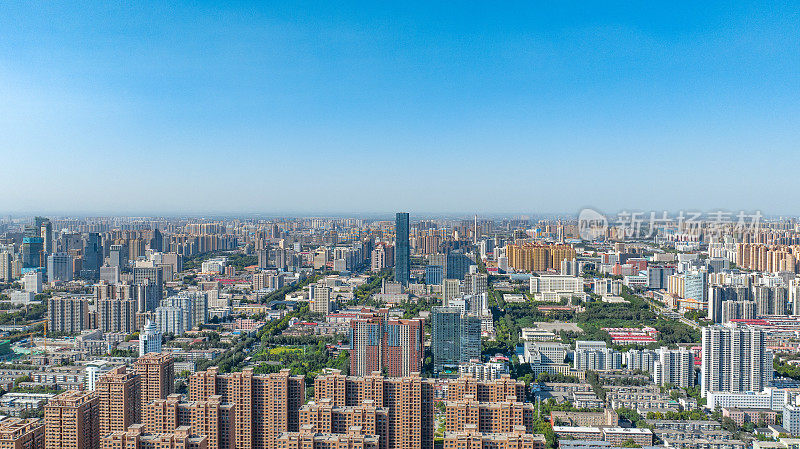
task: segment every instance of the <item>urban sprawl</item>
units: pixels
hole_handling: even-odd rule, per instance
[[[756,223],[729,221],[644,221],[641,229],[593,218],[590,234],[577,216],[435,218],[401,213],[382,219],[328,217],[306,218],[8,217],[0,221],[0,449],[601,449],[643,447],[690,449],[800,449],[800,223],[793,219],[765,217]]]

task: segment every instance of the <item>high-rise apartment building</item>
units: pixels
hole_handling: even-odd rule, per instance
[[[99,400],[99,428],[101,437],[116,431],[125,432],[130,425],[140,422],[141,396],[140,376],[134,372],[128,371],[125,366],[120,366],[99,377],[94,388]]]
[[[659,359],[655,362],[653,371],[654,381],[657,385],[665,385],[669,384],[684,388],[693,387],[695,378],[694,371],[694,356],[692,352],[684,348],[676,349],[670,349],[663,347],[658,350]]]
[[[126,298],[107,297],[100,299],[96,299],[99,323],[99,328],[105,333],[121,333],[130,334],[134,332],[138,329],[137,315],[138,309],[138,300],[132,297]]]
[[[190,377],[189,388],[189,397],[191,401],[200,401],[219,394],[222,404],[232,404],[236,405],[235,422],[230,424],[234,430],[233,437],[236,449],[275,449],[277,440],[282,432],[299,431],[299,410],[305,399],[305,383],[303,376],[291,376],[288,368],[269,375],[254,375],[252,368],[247,368],[240,372],[221,374],[215,367],[203,372],[195,373]]]
[[[562,244],[548,245],[525,243],[521,244],[509,244],[506,248],[506,256],[508,260],[508,266],[518,271],[523,271],[527,272],[536,271],[545,271],[551,268],[559,269],[562,260],[571,260],[576,258],[577,253],[571,246]]]
[[[222,395],[212,395],[204,400],[194,401],[182,401],[180,394],[173,394],[164,399],[157,399],[144,406],[142,414],[142,423],[146,432],[157,433],[171,433],[183,426],[188,426],[192,434],[201,435],[207,437],[208,449],[235,449],[236,417],[238,406],[232,403],[222,403]]]
[[[199,436],[191,434],[191,429],[187,426],[176,427],[174,431],[166,433],[153,433],[145,432],[145,426],[141,424],[134,424],[125,431],[120,431],[114,432],[101,438],[101,449],[209,449],[208,440],[207,436]]]
[[[45,449],[99,449],[99,439],[100,431],[99,426],[100,406],[98,397],[94,392],[86,391],[71,390],[50,399],[44,408],[45,430]]]
[[[60,295],[49,298],[47,311],[48,317],[48,331],[74,334],[91,328],[89,320],[89,302],[92,298],[91,295]]]
[[[45,423],[44,419],[38,418],[28,418],[28,419],[8,417],[0,422],[0,448],[5,449],[45,449]]]
[[[350,339],[351,343],[350,358],[350,373],[356,375],[366,375],[375,371],[384,372],[391,377],[408,376],[412,373],[421,371],[423,358],[423,333],[424,321],[419,319],[388,319],[383,316],[374,316],[370,318],[351,320]]]
[[[469,425],[475,425],[478,432],[495,433],[506,433],[513,432],[516,426],[521,426],[529,433],[533,433],[536,416],[536,410],[534,404],[517,401],[487,402],[480,402],[470,398],[462,400],[445,402],[446,411],[445,416],[445,432],[464,432]]]
[[[701,393],[704,398],[708,392],[760,392],[771,383],[773,369],[772,362],[772,353],[766,349],[764,340],[765,336],[762,330],[732,324],[708,326],[702,329]]]
[[[508,375],[504,375],[497,379],[489,381],[483,381],[469,376],[451,380],[448,381],[446,400],[455,401],[460,401],[468,399],[476,400],[482,402],[525,401],[526,397],[526,387],[524,382],[513,379]]]
[[[401,212],[396,214],[395,233],[395,281],[399,282],[404,286],[408,285],[410,278],[410,254],[409,231],[409,214]]]
[[[313,297],[311,311],[316,313],[327,314],[333,310],[332,303],[332,288],[322,285],[315,285],[311,287],[313,290]]]
[[[421,378],[418,373],[411,376],[395,378],[387,378],[375,373],[368,376],[359,377],[342,375],[338,370],[328,370],[315,379],[315,396],[317,401],[330,400],[333,405],[346,407],[366,404],[376,407],[385,407],[387,411],[386,449],[432,449],[434,416],[433,411],[433,398],[435,386],[432,380]]]
[[[141,395],[140,394],[142,404],[147,404],[151,401],[158,399],[164,399],[174,392],[174,361],[172,355],[165,353],[150,353],[139,357],[135,362],[134,367],[140,377]]]

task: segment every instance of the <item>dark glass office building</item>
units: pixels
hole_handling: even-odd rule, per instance
[[[395,251],[394,249],[395,259],[395,281],[400,282],[402,285],[407,286],[410,278],[410,254],[409,231],[409,213],[396,213]]]

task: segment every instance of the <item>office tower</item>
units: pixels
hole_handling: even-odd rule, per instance
[[[278,436],[282,433],[299,430],[299,410],[305,399],[305,381],[303,376],[291,376],[288,368],[277,373],[262,375],[255,375],[252,368],[246,368],[241,372],[220,374],[215,366],[206,371],[193,374],[189,380],[189,400],[200,401],[215,395],[220,395],[223,404],[234,404],[237,408],[235,422],[231,424],[234,430],[235,448],[240,449],[275,449]]]
[[[39,235],[42,239],[43,243],[43,250],[45,254],[50,254],[54,252],[53,243],[53,237],[52,224],[49,219],[42,217],[35,217],[35,226],[39,231]]]
[[[658,352],[658,360],[654,363],[653,374],[654,382],[658,385],[674,385],[683,388],[688,388],[694,386],[694,356],[692,352],[684,348],[678,349],[669,349],[665,347],[661,347]]]
[[[151,353],[160,353],[162,348],[162,334],[154,323],[149,318],[139,335],[139,356]]]
[[[448,279],[464,279],[469,272],[471,266],[475,264],[474,260],[468,256],[461,250],[455,250],[448,252],[446,257],[445,276]]]
[[[0,281],[10,282],[13,278],[13,254],[7,251],[0,251]]]
[[[145,299],[145,309],[139,311],[154,311],[159,306],[163,296],[163,271],[160,267],[135,266],[133,269],[133,283],[136,285],[144,285],[146,290]]]
[[[140,377],[141,393],[141,403],[146,404],[155,399],[164,399],[174,392],[174,361],[171,354],[161,353],[150,353],[139,357],[135,362],[134,367]]]
[[[316,313],[327,314],[333,310],[331,296],[332,288],[321,285],[315,285],[312,287],[313,293],[313,298],[311,311]]]
[[[93,392],[71,390],[50,399],[44,408],[45,430],[45,449],[99,449],[99,424],[100,406],[98,396]]]
[[[48,331],[72,334],[78,333],[86,329],[90,329],[89,310],[89,302],[92,296],[55,296],[49,298],[47,311],[48,317]]]
[[[100,281],[110,284],[116,284],[120,282],[120,272],[118,267],[106,266],[100,267]]]
[[[423,378],[417,373],[411,376],[392,378],[387,378],[377,374],[361,377],[343,375],[337,370],[328,370],[315,378],[314,385],[315,397],[317,401],[330,400],[335,406],[358,406],[367,401],[371,406],[388,408],[387,433],[386,449],[433,449],[433,430],[434,418],[433,409],[435,384],[433,380]]]
[[[41,271],[30,271],[24,275],[23,279],[25,291],[35,293],[35,294],[42,293],[43,289],[43,277]]]
[[[395,281],[399,282],[404,286],[408,285],[410,278],[410,255],[409,232],[409,213],[396,213],[395,238]]]
[[[668,278],[675,273],[675,266],[651,266],[647,268],[648,274],[648,289],[655,289],[659,290],[666,289],[668,285]]]
[[[705,271],[698,271],[685,274],[684,279],[684,298],[691,299],[701,302],[705,302],[707,298],[707,286],[706,288],[707,274]]]
[[[99,279],[99,272],[100,268],[103,264],[103,249],[100,234],[91,232],[83,235],[83,259],[81,275],[84,279]]]
[[[57,281],[68,282],[72,280],[73,276],[73,261],[72,256],[66,253],[56,253],[48,255],[47,259],[47,270],[48,282],[53,282]]]
[[[160,230],[156,228],[157,229],[153,229],[151,234],[152,236],[149,242],[149,247],[154,251],[158,252],[162,252],[164,247],[164,240],[163,235]]]
[[[0,448],[5,449],[45,449],[45,420],[38,418],[28,418],[28,419],[8,417],[0,422]]]
[[[172,266],[172,273],[180,273],[183,269],[183,255],[174,252],[162,253],[162,264]]]
[[[22,258],[22,268],[34,268],[43,267],[45,263],[43,256],[44,246],[43,239],[40,237],[23,237],[23,240],[21,248]]]
[[[425,284],[430,285],[438,285],[442,283],[444,276],[444,268],[439,265],[427,265],[425,268]]]
[[[771,383],[773,369],[772,364],[772,354],[765,348],[763,331],[755,328],[743,327],[732,324],[723,326],[719,325],[710,326],[702,328],[702,346],[701,391],[703,398],[709,392],[760,392]]]
[[[464,293],[471,295],[480,295],[488,292],[488,275],[485,273],[469,273],[465,275],[464,284]]]
[[[116,431],[125,431],[131,425],[140,422],[141,414],[141,388],[139,375],[129,371],[123,366],[111,370],[98,378],[95,388],[99,401],[99,427],[101,437]]]
[[[453,307],[433,307],[431,311],[431,323],[432,333],[431,348],[433,353],[434,371],[438,373],[447,370],[457,372],[458,364],[468,362],[472,359],[480,358],[481,350],[481,324],[478,316],[462,314],[460,309]]]
[[[120,333],[130,334],[138,330],[137,316],[138,308],[138,300],[131,298],[119,298],[108,297],[96,299],[100,330],[105,333]]]
[[[366,375],[376,371],[386,373],[391,376],[406,376],[412,373],[421,371],[423,358],[423,320],[417,319],[387,319],[381,316],[373,316],[372,318],[356,319],[351,321],[350,339],[351,343],[350,356],[350,373],[356,375]]]
[[[443,279],[442,285],[443,305],[448,306],[450,300],[458,298],[462,296],[461,281],[458,279]]]
[[[127,272],[129,268],[129,261],[128,246],[120,244],[110,245],[109,256],[109,266],[118,268],[122,272]]]

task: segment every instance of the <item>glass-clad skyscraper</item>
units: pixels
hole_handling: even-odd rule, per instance
[[[410,255],[409,232],[409,214],[401,212],[396,214],[395,249],[395,280],[404,286],[408,285],[410,277]]]

